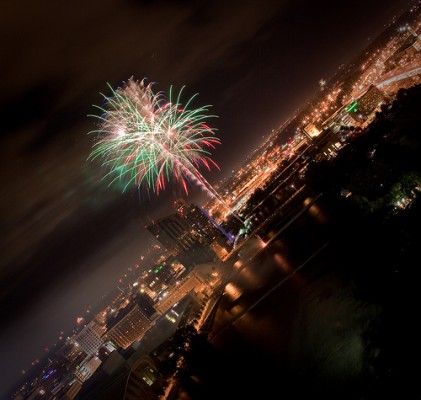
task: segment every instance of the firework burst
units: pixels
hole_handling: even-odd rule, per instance
[[[115,90],[111,88],[111,96],[102,95],[104,99],[104,106],[94,106],[100,110],[100,115],[91,115],[99,120],[99,129],[89,132],[96,135],[96,140],[88,159],[92,160],[100,158],[107,173],[103,176],[110,179],[110,185],[117,181],[123,183],[124,192],[130,185],[145,186],[157,194],[172,180],[179,181],[187,194],[188,192],[188,183],[194,181],[215,197],[216,193],[198,170],[203,167],[209,170],[213,167],[220,168],[211,158],[211,151],[220,141],[215,135],[215,130],[207,125],[206,120],[217,116],[208,114],[209,106],[192,109],[192,102],[197,94],[190,98],[184,106],[180,103],[184,86],[175,97],[171,86],[168,98],[161,92],[154,93],[151,84],[146,84],[145,80],[137,81],[132,78]]]

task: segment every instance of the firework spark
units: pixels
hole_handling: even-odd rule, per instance
[[[109,84],[111,96],[103,95],[105,106],[94,106],[100,110],[100,115],[91,115],[99,120],[99,129],[89,132],[96,134],[97,138],[88,159],[101,159],[106,172],[104,176],[110,178],[110,185],[115,181],[123,182],[124,192],[130,185],[144,186],[158,194],[172,180],[179,181],[187,194],[188,192],[188,183],[195,182],[213,196],[218,196],[212,187],[199,172],[199,168],[204,167],[209,170],[213,167],[220,168],[211,158],[210,150],[221,142],[215,135],[215,130],[207,125],[206,120],[217,116],[207,114],[210,106],[192,108],[192,102],[197,94],[190,98],[184,106],[180,103],[184,86],[175,97],[171,86],[167,100],[162,92],[153,93],[152,84],[146,84],[144,79],[140,82],[131,78],[119,88],[114,91]]]

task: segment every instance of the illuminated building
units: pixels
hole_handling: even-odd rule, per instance
[[[71,336],[73,337],[68,337],[63,345],[56,353],[57,359],[60,363],[68,371],[72,371],[80,365],[89,356],[76,340],[76,335]],[[89,337],[92,338],[89,334],[85,348],[89,351],[90,346],[96,347],[97,346],[90,341]],[[84,342],[84,336],[80,336],[81,342]]]
[[[175,213],[159,220],[154,223],[147,226],[147,230],[169,251],[172,255],[176,256],[183,251],[188,250],[196,243],[195,239],[189,234],[189,227],[185,220],[179,215]]]
[[[206,283],[204,279],[200,276],[195,268],[185,277],[170,289],[155,305],[156,310],[162,314],[164,314],[190,292],[198,292],[202,290],[206,287]]]
[[[124,349],[130,346],[134,341],[139,340],[150,327],[152,322],[146,314],[137,303],[132,306],[128,306],[120,311],[107,325],[107,332],[103,337],[109,340],[117,346]]]
[[[365,118],[365,116],[361,113],[360,113],[358,105],[358,101],[354,101],[346,108],[346,112],[357,122],[360,123],[364,122]]]
[[[99,337],[101,337],[104,332],[104,328],[103,324],[99,323],[100,322],[96,319],[98,318],[95,318],[87,324],[87,328],[88,327]]]
[[[104,343],[100,336],[104,333],[102,329],[100,330],[97,329],[98,325],[93,322],[82,329],[76,336],[75,341],[84,352],[89,356],[96,352]]]
[[[329,129],[336,133],[345,127],[354,126],[356,121],[346,110],[346,106],[342,106],[337,110],[323,122],[323,129]]]
[[[196,238],[201,244],[209,244],[222,235],[225,241],[233,240],[216,221],[201,207],[195,204],[188,204],[183,200],[179,199],[176,203],[176,208],[177,212],[186,222],[192,236]]]
[[[372,84],[367,91],[360,98],[358,102],[359,112],[363,114],[363,115],[367,117],[379,106],[384,103],[385,99],[384,93]]]
[[[152,282],[151,287],[144,285],[143,284],[140,290],[142,290],[140,291],[148,295],[151,299],[155,299],[158,293],[157,291],[153,289],[153,286],[155,286],[155,282]]]
[[[187,221],[191,234],[203,245],[208,245],[213,251],[219,259],[223,259],[232,248],[234,240],[229,233],[224,230],[222,226],[217,223],[203,208],[195,204],[188,204],[183,200],[179,199],[176,203],[176,209],[178,214]]]
[[[148,318],[152,319],[154,315],[155,313],[156,315],[156,310],[154,307],[154,302],[150,296],[149,296],[145,293],[141,293],[137,295],[136,300],[137,303],[140,308],[140,309]]]
[[[82,364],[76,369],[75,374],[76,378],[82,383],[89,379],[101,364],[102,362],[97,356],[93,356],[95,357],[92,357]]]
[[[198,263],[205,262],[212,260],[215,256],[214,252],[208,247],[202,244],[201,244],[189,225],[187,220],[177,213],[174,213],[157,221],[154,223],[147,226],[147,230],[175,257],[183,264],[186,266],[192,266]]]
[[[412,45],[416,52],[420,52],[421,50],[421,35],[417,35],[416,41]]]
[[[364,122],[380,105],[384,103],[386,99],[382,91],[378,89],[378,87],[371,85],[364,94],[360,96],[358,100],[353,102],[346,108],[346,112],[354,118],[358,122]]]
[[[311,138],[313,138],[319,136],[321,131],[320,130],[320,129],[316,127],[313,123],[310,123],[303,128],[304,132]]]

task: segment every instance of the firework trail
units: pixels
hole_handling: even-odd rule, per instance
[[[118,180],[124,184],[123,192],[131,185],[144,186],[158,194],[172,180],[178,181],[188,194],[188,183],[194,181],[211,196],[223,201],[218,194],[199,172],[199,168],[204,167],[209,170],[213,167],[220,168],[211,158],[210,150],[220,143],[213,130],[206,124],[206,119],[217,117],[207,114],[210,105],[192,109],[191,104],[196,95],[191,98],[182,107],[181,98],[184,86],[174,98],[172,86],[167,100],[162,92],[154,93],[151,84],[146,84],[144,79],[140,82],[131,78],[119,88],[114,90],[109,86],[112,92],[111,96],[103,95],[105,106],[94,106],[100,110],[100,115],[90,115],[99,119],[99,129],[89,132],[97,135],[97,139],[88,158],[92,160],[100,158],[106,171],[105,177],[110,178],[110,185]]]

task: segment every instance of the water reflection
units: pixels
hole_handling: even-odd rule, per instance
[[[218,353],[217,365],[209,365],[209,377],[203,379],[203,389],[197,399],[220,397],[245,398],[282,398],[288,393],[295,393],[285,398],[303,398],[307,395],[321,395],[325,398],[351,399],[373,378],[371,364],[375,356],[375,349],[367,345],[366,332],[381,312],[381,307],[363,302],[355,297],[355,282],[350,278],[349,270],[341,270],[342,255],[330,244],[341,233],[336,229],[342,225],[337,223],[334,230],[330,225],[330,219],[321,201],[309,198],[302,204],[293,223],[287,226],[281,221],[270,221],[272,238],[253,238],[244,244],[240,252],[229,260],[232,274],[226,286],[211,329],[208,336],[209,342]]]
[[[229,282],[225,287],[224,291],[224,295],[225,295],[230,299],[227,301],[234,301],[238,299],[241,295],[243,291],[239,286],[232,282]]]

